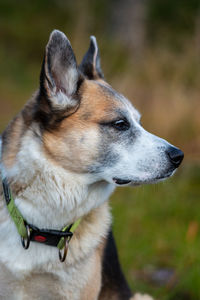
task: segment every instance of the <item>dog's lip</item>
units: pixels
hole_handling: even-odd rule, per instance
[[[173,175],[175,171],[175,169],[173,172],[169,172],[163,175],[157,176],[153,178],[148,178],[144,180],[134,179],[130,180],[132,179],[122,179],[114,177],[113,180],[116,183],[114,184],[121,185],[126,185],[130,183],[133,185],[137,186],[138,185],[146,184],[150,184],[158,182],[163,180]]]
[[[174,169],[174,172],[170,172],[164,175],[155,177],[156,178],[150,178],[143,181],[137,180],[139,181],[132,181],[132,185],[135,186],[137,186],[147,184],[154,184],[162,181],[170,177],[174,174],[175,171]]]
[[[116,178],[117,177],[113,178],[113,180],[116,184],[120,185],[124,185],[129,183],[132,181],[129,179],[124,179]]]

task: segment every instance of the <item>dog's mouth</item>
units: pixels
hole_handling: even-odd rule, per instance
[[[130,183],[132,181],[130,180],[126,179],[128,180],[125,179],[113,178],[113,181],[118,185],[125,185]]]
[[[127,185],[131,183],[132,186],[135,186],[145,184],[152,184],[166,179],[174,174],[175,170],[170,172],[169,172],[163,175],[157,176],[153,178],[139,179],[122,179],[114,177],[113,180],[115,184],[120,185]]]

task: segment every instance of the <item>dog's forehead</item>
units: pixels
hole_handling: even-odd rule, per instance
[[[115,99],[117,99],[121,104],[122,109],[124,114],[125,114],[127,118],[132,118],[136,120],[137,121],[139,121],[141,117],[140,113],[139,112],[127,98],[121,94],[115,91],[114,90],[116,97],[115,95]]]
[[[134,119],[138,122],[140,118],[140,114],[135,108],[129,100],[115,90],[108,84],[104,81],[103,80],[93,81],[88,81],[87,79],[87,81],[82,92],[83,98],[86,103],[89,99],[89,106],[92,106],[95,110],[99,112],[104,111],[104,113],[113,114],[119,114],[119,116],[126,117],[129,119]]]

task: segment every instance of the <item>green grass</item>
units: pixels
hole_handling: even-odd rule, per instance
[[[196,166],[186,165],[172,178],[163,183],[135,188],[124,188],[118,189],[112,197],[113,226],[118,248],[120,259],[127,278],[131,286],[132,290],[151,293],[155,298],[162,300],[196,300],[200,299],[200,213],[200,166]],[[151,278],[158,270],[171,270],[174,275],[161,286]]]

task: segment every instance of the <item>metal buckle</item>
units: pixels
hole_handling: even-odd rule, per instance
[[[24,237],[21,237],[21,242],[24,249],[28,249],[30,244],[30,229],[28,225],[26,223],[25,227],[26,225],[27,236],[26,240]]]
[[[68,251],[69,245],[70,239],[71,241],[71,236],[67,237],[65,239],[65,246],[63,250],[59,250],[59,258],[60,262],[64,262],[66,258]]]

